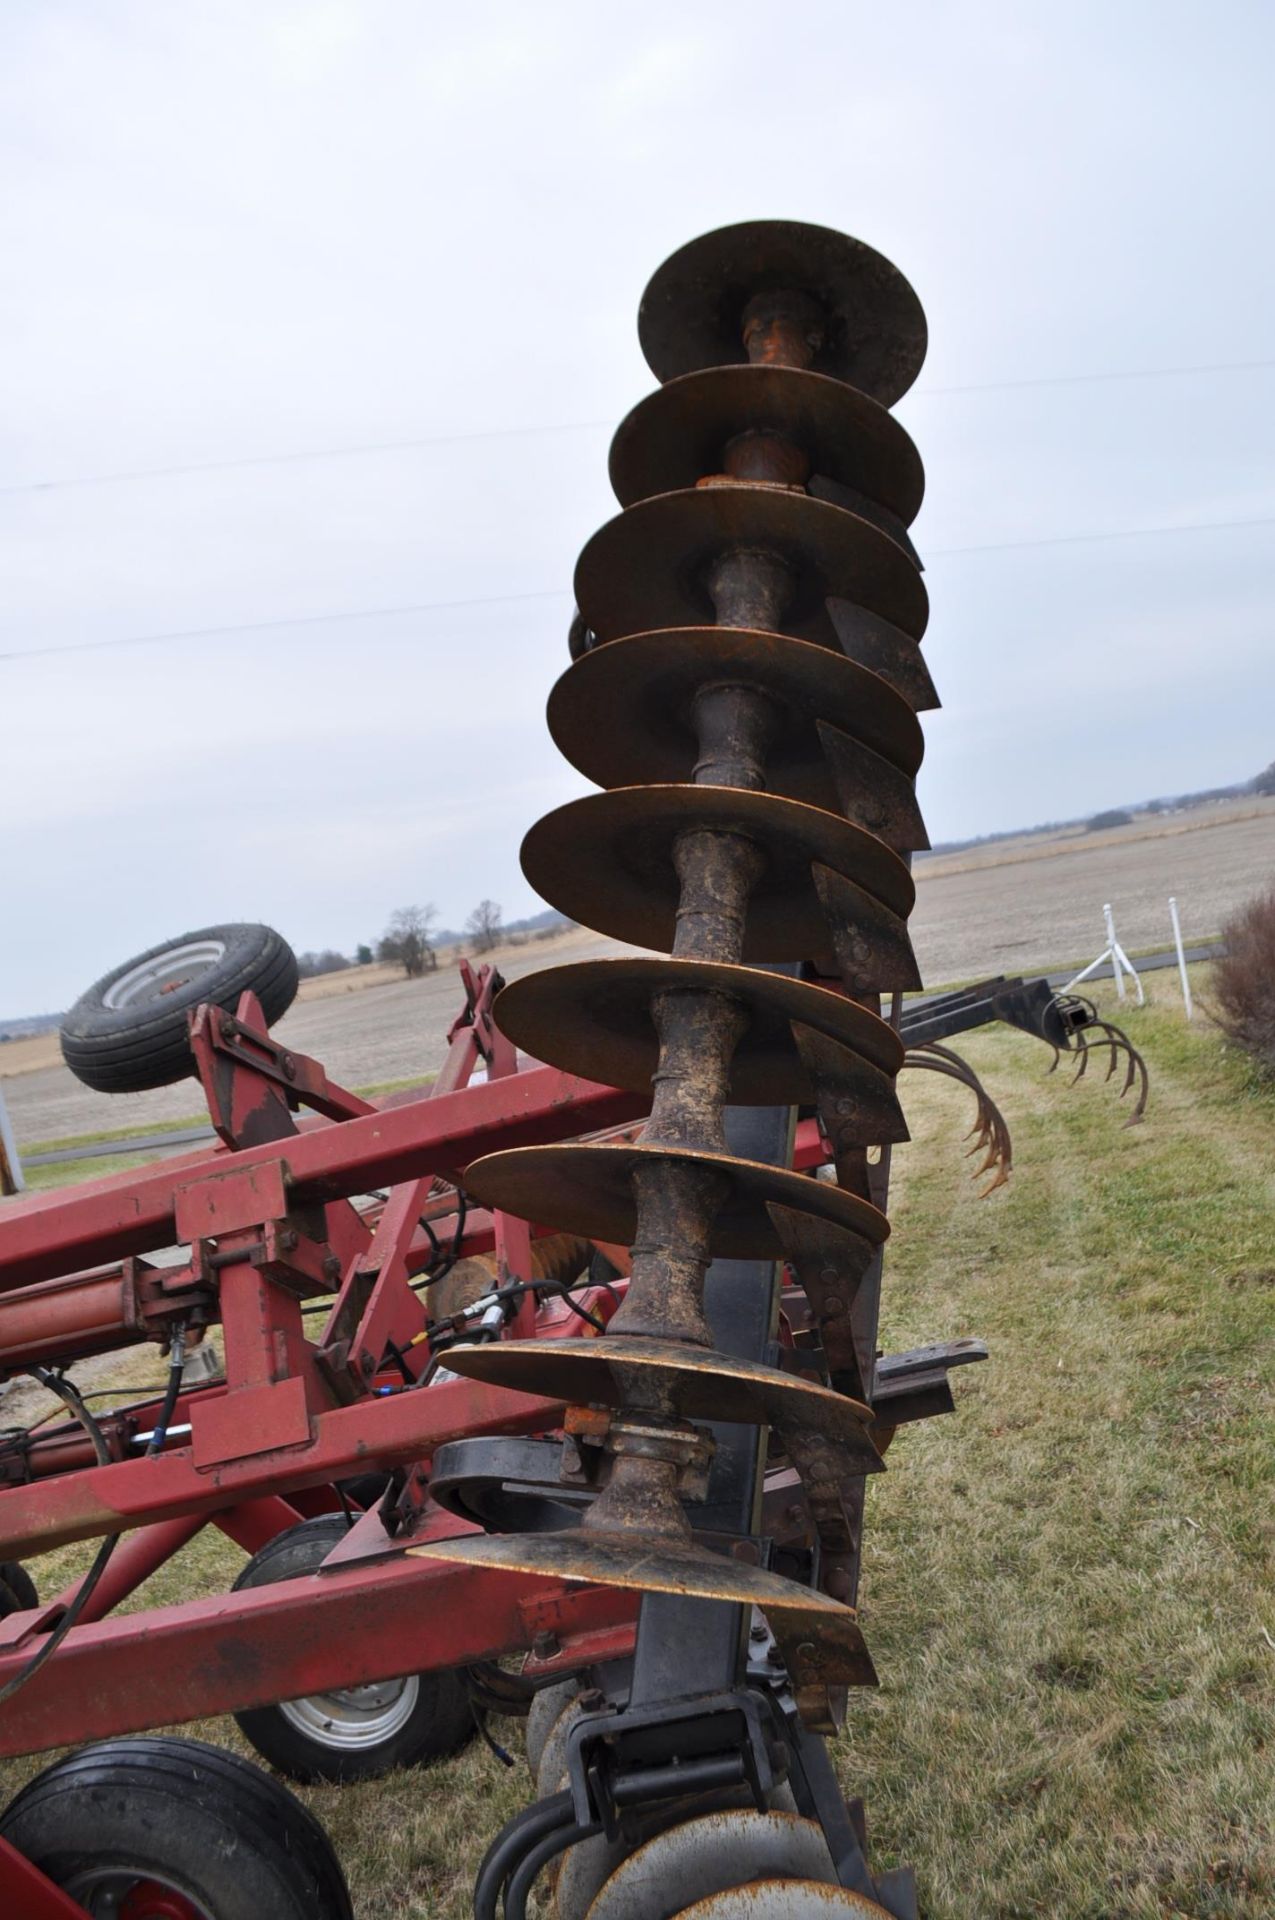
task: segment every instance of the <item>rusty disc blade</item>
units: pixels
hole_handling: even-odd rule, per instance
[[[622,507],[659,494],[695,486],[701,478],[723,472],[724,448],[735,436],[750,431],[777,433],[807,456],[810,474],[824,476],[865,496],[908,526],[919,511],[925,487],[921,459],[907,433],[885,409],[851,386],[817,373],[773,365],[707,367],[673,380],[639,403],[620,424],[611,446],[609,468],[612,486]]]
[[[923,308],[908,281],[890,261],[861,241],[824,227],[789,221],[755,221],[725,227],[696,238],[669,257],[655,273],[644,292],[639,313],[639,341],[650,368],[662,382],[702,367],[747,361],[742,335],[744,309],[757,293],[776,290],[813,294],[825,312],[824,339],[812,362],[815,370],[853,385],[887,407],[895,403],[913,383],[926,356],[927,332]]]
[[[782,1257],[783,1249],[768,1209],[768,1203],[797,1210],[836,1224],[879,1246],[890,1233],[886,1216],[865,1200],[825,1180],[699,1148],[600,1142],[592,1144],[532,1146],[494,1153],[469,1164],[464,1177],[465,1191],[482,1204],[566,1231],[630,1246],[637,1228],[631,1174],[650,1158],[718,1170],[727,1178],[730,1188],[713,1224],[709,1245],[714,1255],[758,1259]]]
[[[593,1585],[755,1605],[763,1609],[779,1634],[782,1623],[791,1623],[811,1645],[839,1648],[846,1659],[857,1659],[869,1674],[872,1668],[854,1611],[821,1593],[734,1558],[715,1553],[691,1541],[625,1530],[606,1532],[575,1528],[550,1534],[470,1535],[407,1548],[412,1556],[463,1563],[548,1579],[577,1581]]]
[[[916,713],[939,708],[941,703],[918,643],[893,625],[847,600],[831,599],[827,612],[846,656],[881,677],[899,692]]]
[[[571,802],[542,817],[527,833],[521,848],[522,871],[538,893],[566,916],[633,946],[672,950],[680,890],[672,850],[679,835],[697,830],[741,835],[761,850],[766,863],[750,897],[741,960],[793,961],[826,950],[828,929],[811,874],[816,862],[863,889],[903,922],[914,904],[915,886],[904,862],[878,838],[838,816],[770,793],[712,786],[656,785],[615,789]]]
[[[584,654],[565,671],[550,693],[547,712],[550,732],[564,757],[601,787],[690,781],[697,759],[694,698],[705,686],[735,681],[763,691],[778,710],[764,760],[768,790],[813,805],[838,811],[837,792],[817,729],[818,721],[834,726],[912,779],[920,767],[924,744],[921,727],[906,699],[880,675],[826,647],[755,630],[697,627],[665,629],[621,638]]]
[[[735,484],[670,492],[639,502],[605,524],[586,544],[577,563],[574,584],[577,603],[587,626],[603,641],[658,628],[714,624],[715,612],[708,586],[708,572],[722,555],[741,548],[778,555],[792,571],[791,597],[781,620],[782,631],[835,648],[839,644],[824,602],[833,595],[861,605],[919,640],[928,620],[928,594],[914,563],[889,535],[849,510],[805,494],[761,485]]]
[[[800,1376],[683,1342],[615,1334],[597,1338],[558,1340],[514,1340],[448,1348],[446,1366],[464,1377],[573,1404],[615,1407],[659,1404],[662,1412],[692,1420],[716,1420],[803,1430],[834,1442],[847,1475],[881,1471],[884,1465],[868,1431],[875,1417],[870,1407]]]
[[[494,1010],[497,1025],[515,1045],[531,1056],[607,1084],[641,1092],[649,1089],[658,1058],[658,1041],[651,1015],[651,995],[670,988],[722,992],[749,1010],[749,1026],[734,1053],[728,1099],[741,1105],[811,1103],[816,1095],[791,1032],[794,1020],[837,1039],[892,1078],[901,1068],[904,1048],[892,1026],[841,994],[790,977],[722,963],[637,957],[572,963],[526,975],[502,989]]]

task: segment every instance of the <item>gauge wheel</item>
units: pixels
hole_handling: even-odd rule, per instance
[[[322,1827],[288,1790],[245,1759],[199,1742],[180,1738],[150,1737],[109,1741],[73,1754],[38,1775],[0,1817],[0,1834],[95,1920],[282,1920],[354,1920],[342,1867]]]
[[[66,1066],[87,1086],[106,1093],[138,1091],[176,1083],[195,1071],[186,1016],[205,1001],[232,1013],[245,989],[258,995],[268,1026],[279,1019],[294,999],[299,981],[296,956],[275,930],[255,923],[210,926],[163,943],[111,970],[84,993],[62,1020],[59,1037]]]
[[[463,1674],[444,1669],[350,1686],[236,1714],[238,1725],[259,1754],[286,1776],[301,1783],[346,1783],[378,1777],[394,1769],[425,1764],[455,1754],[475,1735],[477,1723]],[[235,1592],[312,1574],[348,1531],[340,1514],[310,1518],[276,1536],[248,1562],[233,1585]]]

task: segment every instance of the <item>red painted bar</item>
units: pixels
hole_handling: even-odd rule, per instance
[[[530,1646],[534,1636],[550,1631],[561,1642],[635,1618],[636,1598],[617,1589],[560,1587],[524,1575],[406,1557],[351,1565],[334,1572],[73,1628],[54,1657],[9,1701],[0,1717],[0,1756],[9,1757],[234,1711],[342,1687],[489,1658]],[[37,1641],[0,1651],[0,1685],[22,1667]]]
[[[98,1583],[81,1612],[80,1620],[85,1624],[101,1619],[135,1591],[161,1566],[178,1553],[205,1525],[204,1515],[196,1514],[143,1529],[116,1546]],[[62,1608],[68,1607],[80,1588],[81,1581],[78,1577],[56,1597],[52,1604]]]
[[[202,1180],[283,1163],[290,1204],[329,1201],[437,1173],[456,1179],[470,1161],[490,1151],[570,1137],[640,1117],[650,1100],[544,1066],[338,1123],[315,1127],[287,1140],[237,1152],[162,1163],[118,1182],[109,1178],[84,1189],[60,1190],[7,1203],[0,1221],[0,1290],[6,1290],[173,1243],[177,1194]]]
[[[311,1422],[315,1437],[309,1446],[277,1448],[195,1471],[188,1446],[156,1456],[109,1464],[0,1491],[0,1559],[30,1557],[70,1542],[199,1513],[211,1517],[216,1510],[258,1497],[424,1460],[442,1443],[479,1433],[496,1435],[541,1432],[561,1424],[562,1403],[462,1379],[331,1410]]]
[[[86,1910],[59,1889],[8,1842],[0,1836],[0,1911],[13,1920],[88,1920]]]

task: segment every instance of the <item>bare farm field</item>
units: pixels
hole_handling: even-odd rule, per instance
[[[425,1078],[437,1069],[445,1051],[448,1028],[462,1008],[463,992],[457,970],[444,956],[437,970],[413,981],[404,978],[401,970],[380,965],[303,982],[298,999],[274,1031],[295,1050],[319,1058],[335,1080],[360,1089]],[[62,1064],[56,1034],[44,1034],[0,1048],[5,1098],[20,1145],[196,1117],[202,1105],[197,1087],[190,1081],[144,1093],[103,1095],[82,1086]],[[489,956],[508,980],[547,965],[623,951],[612,942],[581,928],[551,940],[536,940],[497,950]]]
[[[1023,836],[917,862],[918,900],[911,926],[924,977],[929,987],[988,974],[1047,971],[1093,959],[1104,945],[1102,906],[1112,903],[1121,942],[1130,953],[1166,945],[1172,937],[1166,900],[1176,895],[1188,944],[1214,937],[1232,912],[1255,892],[1275,882],[1275,798],[1252,798],[1168,814],[1139,816],[1131,826],[1092,834],[1072,827],[1054,834]]]
[[[1093,959],[1103,943],[1101,908],[1112,902],[1122,943],[1132,952],[1166,944],[1170,937],[1167,898],[1176,894],[1188,942],[1207,941],[1245,898],[1275,879],[1275,799],[1248,799],[1169,814],[1140,816],[1130,827],[1090,835],[1079,828],[1021,837],[918,862],[913,934],[924,978],[931,988],[992,973],[1039,972]],[[446,956],[437,971],[413,982],[382,964],[308,981],[277,1031],[291,1046],[320,1058],[336,1079],[360,1089],[423,1077],[437,1067],[461,999],[458,979]],[[61,1064],[56,1035],[46,1034],[0,1047],[0,1076],[20,1144],[193,1117],[201,1104],[190,1083],[145,1094],[103,1097],[80,1086]],[[549,965],[627,950],[584,928],[500,949],[491,956],[507,979]]]

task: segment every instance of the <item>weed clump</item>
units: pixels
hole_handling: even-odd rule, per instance
[[[1251,1057],[1263,1074],[1275,1077],[1275,886],[1243,907],[1223,930],[1224,953],[1214,966],[1211,988],[1214,1016],[1229,1039]]]

